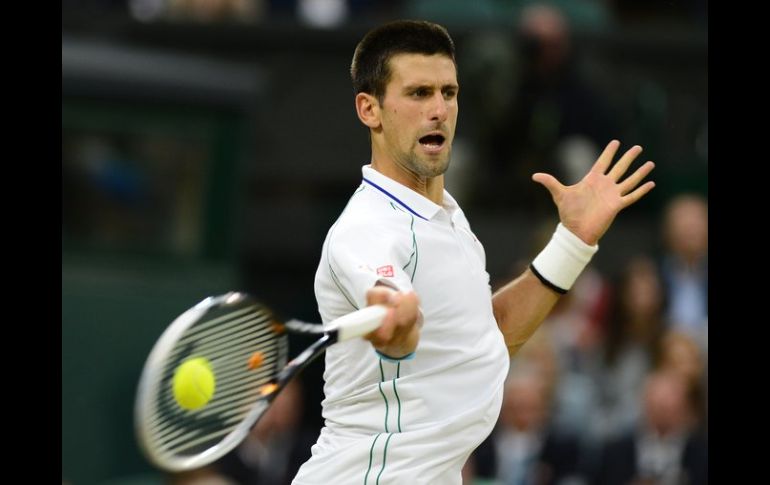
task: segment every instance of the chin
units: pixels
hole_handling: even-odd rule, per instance
[[[450,161],[449,154],[440,154],[435,157],[427,157],[420,161],[420,169],[419,173],[424,176],[435,177],[444,174],[448,169]]]
[[[415,171],[421,176],[431,178],[439,176],[444,174],[448,168],[448,164],[435,165],[431,165],[423,164]]]

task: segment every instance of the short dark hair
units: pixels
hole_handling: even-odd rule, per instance
[[[450,58],[456,66],[454,44],[447,30],[442,26],[426,21],[400,20],[385,24],[367,33],[356,47],[351,66],[351,75],[355,95],[362,92],[376,96],[381,103],[385,93],[385,88],[391,76],[389,62],[392,57],[398,54],[422,54],[426,55],[443,54]]]

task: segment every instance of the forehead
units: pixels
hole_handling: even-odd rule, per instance
[[[389,66],[391,73],[388,84],[398,86],[413,85],[434,85],[441,86],[449,84],[456,85],[457,81],[456,67],[452,59],[442,54],[429,55],[408,53],[406,54],[398,54],[390,58]]]

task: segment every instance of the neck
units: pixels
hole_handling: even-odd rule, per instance
[[[443,205],[444,178],[444,174],[433,177],[427,177],[421,176],[413,172],[402,166],[390,161],[383,161],[381,158],[373,157],[371,164],[373,168],[382,174],[422,195],[438,205]]]

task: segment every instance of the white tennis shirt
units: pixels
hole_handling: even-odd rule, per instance
[[[294,484],[461,484],[461,469],[471,452],[489,435],[498,417],[510,359],[494,316],[484,250],[455,200],[445,190],[441,206],[365,165],[362,183],[327,234],[315,280],[315,292],[324,323],[366,306],[366,291],[381,281],[403,291],[414,290],[419,297],[424,321],[414,359],[395,362],[381,359],[369,342],[358,338],[327,349],[323,409],[325,424],[307,462],[300,469]]]

